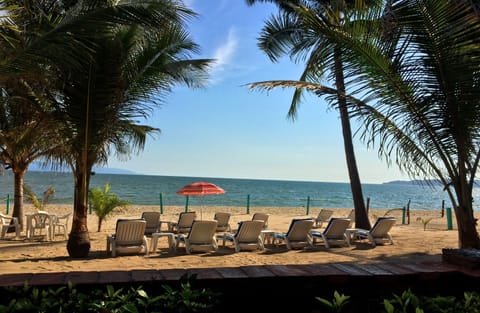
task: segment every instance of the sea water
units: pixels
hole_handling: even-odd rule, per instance
[[[107,182],[110,186],[110,192],[117,194],[120,199],[139,205],[186,205],[186,196],[177,195],[176,191],[190,183],[198,181],[206,181],[216,184],[225,190],[226,194],[189,197],[188,202],[190,206],[200,205],[207,206],[274,207],[307,207],[353,208],[353,202],[349,183],[316,182],[250,179],[218,178],[164,176],[119,174],[96,174],[91,177],[90,188],[103,188]],[[406,207],[413,209],[426,209],[437,210],[443,206],[452,207],[446,193],[439,185],[435,188],[409,183],[386,183],[382,184],[362,184],[365,201],[369,201],[369,208],[384,208],[388,209]],[[55,193],[48,203],[73,204],[74,181],[72,173],[60,173],[50,172],[30,171],[25,174],[25,182],[34,192],[38,198],[42,199],[42,193],[50,187],[55,188]],[[13,202],[13,175],[8,171],[0,179],[0,203],[7,201],[7,197]],[[480,188],[474,188],[474,207],[478,210],[475,204],[480,203]]]

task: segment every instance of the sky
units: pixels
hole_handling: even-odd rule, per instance
[[[247,6],[244,0],[188,0],[183,3],[199,15],[188,23],[192,39],[200,46],[200,53],[192,57],[216,59],[209,72],[209,80],[204,89],[191,89],[181,86],[175,87],[162,104],[147,121],[147,124],[161,129],[161,134],[148,138],[144,151],[128,160],[117,160],[113,155],[108,162],[108,167],[128,170],[139,174],[177,176],[236,178],[331,182],[349,182],[338,111],[327,107],[323,100],[312,95],[305,97],[299,108],[297,118],[293,121],[287,117],[294,89],[278,89],[270,91],[249,90],[248,83],[273,80],[297,80],[304,66],[285,57],[275,64],[258,47],[257,39],[266,20],[278,10],[271,4],[259,3],[253,6]],[[395,165],[388,167],[385,162],[378,159],[376,150],[370,150],[358,140],[354,139],[356,157],[362,183],[380,183],[396,180],[408,180],[407,176],[401,173]],[[356,130],[357,126],[352,120],[352,130]]]

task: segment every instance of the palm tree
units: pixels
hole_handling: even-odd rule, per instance
[[[327,72],[335,85],[336,97],[328,97],[327,100],[335,102],[340,114],[345,153],[355,211],[355,220],[358,227],[370,230],[371,226],[366,208],[352,140],[352,135],[349,112],[345,97],[346,83],[344,73],[343,49],[329,38],[323,35],[323,31],[314,23],[305,23],[301,8],[315,16],[323,27],[342,28],[345,20],[351,19],[356,10],[352,10],[352,6],[349,1],[340,0],[328,1],[305,1],[259,0],[246,0],[249,5],[259,2],[273,2],[279,7],[280,15],[271,17],[261,32],[259,43],[260,48],[269,56],[272,61],[276,61],[281,56],[287,54],[295,61],[307,59],[305,69],[298,81],[317,83]],[[293,97],[288,116],[295,119],[301,99],[302,88],[297,88]],[[254,88],[269,88],[281,86],[287,86],[280,81],[250,84]],[[361,1],[362,5],[374,1]]]
[[[62,144],[50,115],[50,105],[56,96],[51,91],[51,82],[56,79],[55,72],[46,70],[60,64],[65,66],[69,64],[78,65],[81,59],[77,53],[85,52],[86,56],[92,47],[87,44],[89,40],[67,40],[73,30],[78,29],[78,24],[63,27],[62,31],[55,30],[45,33],[45,27],[49,26],[45,14],[52,14],[50,18],[55,19],[54,11],[62,11],[58,6],[52,6],[56,1],[26,1],[2,0],[2,22],[0,26],[0,55],[3,61],[0,70],[0,160],[3,168],[12,170],[14,177],[14,199],[13,216],[17,217],[23,228],[23,185],[24,175],[31,163],[42,156],[50,154]]]
[[[17,4],[21,14],[15,15],[14,24],[0,27],[0,38],[3,47],[10,47],[0,51],[6,60],[0,68],[0,82],[12,77],[35,77],[44,72],[48,77],[48,85],[40,84],[53,96],[48,98],[49,117],[56,121],[55,130],[62,138],[55,143],[61,144],[62,150],[51,151],[46,157],[46,161],[71,165],[74,178],[74,215],[67,250],[71,256],[82,257],[88,254],[90,247],[87,225],[87,198],[91,170],[94,164],[104,164],[113,151],[126,158],[133,152],[140,152],[143,148],[148,134],[157,133],[158,129],[137,123],[148,118],[154,106],[160,104],[175,84],[182,83],[190,87],[200,87],[210,60],[191,59],[190,54],[198,52],[198,47],[189,37],[184,24],[196,14],[180,2],[171,0],[137,1],[86,1],[30,0],[24,1],[6,0],[1,4]]]
[[[351,71],[357,72],[356,82],[357,90],[368,91],[364,95],[364,101],[357,101],[355,115],[363,120],[365,127],[362,136],[369,144],[377,143],[379,151],[387,160],[394,160],[399,167],[413,177],[431,179],[441,182],[450,199],[456,215],[460,248],[480,248],[480,241],[473,212],[472,194],[480,157],[480,89],[478,84],[480,77],[480,18],[477,4],[469,1],[433,0],[402,0],[393,3],[386,26],[374,27],[370,24],[356,25],[342,34],[334,30],[331,35],[349,51],[348,56]],[[373,11],[368,18],[380,20],[382,13]],[[383,41],[386,28],[388,37],[396,40]]]
[[[74,213],[71,231],[67,245],[68,254],[73,257],[83,257],[89,254],[90,244],[87,225],[87,208],[90,177],[93,166],[105,164],[114,150],[118,156],[126,158],[133,153],[139,153],[144,147],[147,135],[157,133],[159,129],[137,123],[149,116],[154,106],[162,103],[164,95],[169,92],[175,84],[183,83],[191,87],[200,87],[210,60],[189,59],[190,53],[198,51],[197,45],[191,41],[185,29],[184,18],[194,16],[193,12],[173,1],[159,0],[154,3],[150,1],[143,3],[106,5],[84,8],[81,14],[96,16],[115,15],[118,24],[113,27],[108,25],[92,34],[96,43],[95,51],[88,67],[80,71],[72,71],[67,69],[59,74],[61,78],[57,87],[62,98],[55,106],[55,114],[58,120],[59,131],[64,141],[63,152],[50,156],[71,166],[74,178]]]
[[[18,218],[19,223],[23,226],[23,196],[24,176],[30,164],[37,159],[47,154],[49,154],[60,146],[61,140],[58,135],[45,108],[45,103],[42,98],[44,93],[40,90],[39,83],[23,78],[17,78],[3,83],[0,88],[2,91],[0,98],[0,158],[5,168],[12,170],[14,177],[14,203],[12,215]]]
[[[470,1],[432,0],[400,0],[392,3],[388,2],[385,10],[370,10],[367,15],[359,17],[356,23],[346,23],[342,30],[324,27],[324,35],[343,47],[346,72],[351,73],[355,88],[350,93],[344,95],[350,105],[352,117],[360,119],[363,123],[362,139],[369,145],[378,145],[379,154],[390,164],[394,161],[400,169],[414,178],[426,179],[425,183],[440,182],[449,196],[456,215],[460,248],[480,249],[480,241],[473,212],[472,194],[480,157],[480,91],[478,87],[480,64],[479,46],[480,28],[478,6]],[[317,85],[290,81],[290,86],[309,89],[320,95],[335,94],[336,91]],[[312,23],[318,20],[305,9],[302,14]]]

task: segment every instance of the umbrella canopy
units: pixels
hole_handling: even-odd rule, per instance
[[[177,194],[187,196],[199,196],[215,194],[224,194],[225,190],[216,185],[212,183],[204,182],[195,182],[185,186],[176,192]]]
[[[216,185],[212,183],[206,182],[194,182],[183,187],[179,190],[176,193],[180,195],[189,196],[199,196],[219,194],[224,194],[225,190]],[[203,217],[203,211],[201,207],[201,220]]]

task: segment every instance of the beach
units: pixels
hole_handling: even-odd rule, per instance
[[[212,268],[254,265],[344,263],[365,264],[390,261],[399,262],[418,262],[441,261],[443,248],[458,248],[458,236],[455,217],[453,213],[452,220],[453,229],[449,230],[447,218],[440,210],[411,210],[409,217],[403,214],[401,210],[393,210],[369,209],[369,217],[372,223],[380,216],[393,216],[398,220],[390,232],[394,240],[394,245],[387,244],[374,247],[364,240],[355,242],[349,247],[332,247],[327,249],[319,243],[312,249],[287,250],[284,244],[280,245],[265,244],[265,251],[244,251],[237,253],[228,242],[225,248],[219,240],[219,249],[215,252],[198,252],[188,255],[182,245],[176,253],[169,250],[167,237],[160,237],[157,250],[146,255],[124,255],[113,257],[106,255],[106,236],[114,233],[117,218],[139,218],[143,211],[159,211],[159,206],[141,206],[129,205],[126,209],[118,208],[103,221],[101,232],[97,231],[98,219],[94,212],[88,216],[88,224],[91,246],[89,257],[78,259],[69,258],[66,246],[67,240],[61,235],[56,235],[53,241],[47,241],[44,235],[25,239],[25,229],[17,240],[12,233],[7,234],[6,240],[0,240],[0,272],[5,273],[32,273],[111,270]],[[245,207],[190,207],[189,210],[197,212],[197,216],[203,219],[213,219],[214,212],[228,212],[232,214],[230,223],[235,230],[239,221],[251,219],[254,212],[269,213],[268,230],[286,232],[293,218],[315,217],[321,208],[311,208],[307,216],[304,208],[253,207],[247,214]],[[183,206],[169,206],[164,208],[161,221],[177,221],[179,213],[185,210]],[[58,215],[72,212],[72,207],[67,205],[48,205],[44,210]],[[352,208],[334,208],[334,217],[346,217]],[[26,205],[25,214],[35,212],[34,208]],[[167,231],[164,224],[162,231]]]

